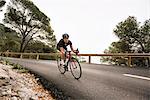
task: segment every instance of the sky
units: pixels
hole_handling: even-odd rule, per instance
[[[35,5],[37,5],[39,9],[43,12],[51,19],[50,23],[54,31],[55,36],[56,34],[57,41],[59,41],[64,33],[68,33],[75,49],[79,47],[80,53],[103,53],[103,51],[109,47],[111,43],[118,40],[116,36],[113,34],[113,30],[119,22],[123,21],[124,20],[129,16],[134,16],[136,17],[138,21],[143,23],[145,20],[150,19],[150,0],[31,0],[33,1]]]

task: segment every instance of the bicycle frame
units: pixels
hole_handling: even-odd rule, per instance
[[[65,54],[65,60],[68,59],[67,64],[68,67],[69,61],[71,61],[72,57],[71,51],[66,51]],[[74,53],[77,55],[78,55],[78,53]]]
[[[66,51],[65,54],[65,60],[68,59],[67,63],[67,67],[68,66],[70,59],[71,61],[72,56],[71,51]]]

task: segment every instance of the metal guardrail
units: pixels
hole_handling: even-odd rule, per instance
[[[109,54],[79,54],[79,56],[88,56],[88,62],[91,63],[91,57],[94,56],[108,56],[117,57],[121,57],[128,58],[128,66],[132,67],[131,60],[133,57],[146,57],[150,58],[150,53],[111,53]],[[21,59],[22,58],[23,58],[24,55],[32,56],[32,55],[36,56],[36,58],[38,61],[40,56],[45,56],[43,55],[48,56],[53,56],[54,55],[55,56],[59,54],[60,53],[24,53],[10,52],[0,52],[0,53],[1,56],[5,55],[7,57],[14,55],[19,55]]]
[[[24,53],[10,52],[0,52],[1,57],[2,56],[11,57],[15,55],[18,55],[22,60],[23,56],[28,55],[26,56],[36,56],[36,59],[39,60],[39,57],[42,56],[49,56],[58,55],[58,53]],[[32,57],[28,57],[30,58]]]
[[[111,53],[109,54],[80,54],[80,56],[88,56],[89,57],[89,61],[87,62],[91,63],[91,56],[108,56],[117,57],[121,57],[128,58],[128,66],[131,67],[132,67],[131,59],[134,57],[149,57],[150,59],[150,53]]]

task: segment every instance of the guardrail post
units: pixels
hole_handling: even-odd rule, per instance
[[[39,56],[38,54],[36,60],[39,60]]]
[[[31,59],[31,55],[29,55],[29,59]]]
[[[9,52],[7,50],[5,54],[6,54],[6,58],[7,57],[9,56]]]
[[[131,62],[131,56],[129,56],[128,61],[128,66],[131,67],[132,67]]]
[[[89,56],[89,65],[91,62],[91,56]]]
[[[23,54],[21,54],[20,56],[21,60],[23,58]]]

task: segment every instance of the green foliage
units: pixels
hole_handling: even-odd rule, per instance
[[[19,70],[17,71],[23,73],[28,73],[30,71],[28,70],[21,65],[17,63],[18,64],[13,63],[6,59],[1,59],[1,62],[5,65],[11,65],[12,66],[12,70],[13,69]]]
[[[1,53],[2,51],[4,52],[8,50],[11,52],[19,52],[20,42],[21,41],[20,38],[17,33],[13,30],[7,27],[2,24],[0,24],[0,49]],[[55,46],[49,47],[51,46],[47,45],[44,43],[40,41],[32,40],[28,45],[25,51],[26,52],[41,53],[48,53],[52,52],[50,53],[54,52],[52,53],[56,52],[56,48],[53,47]]]
[[[114,34],[120,39],[118,42],[113,42],[109,48],[105,50],[105,53],[138,53],[149,53],[150,51],[150,19],[145,21],[143,25],[141,26],[140,27],[140,22],[137,22],[136,18],[131,16],[129,16],[126,20],[119,23],[114,30]],[[111,57],[104,57],[101,59],[105,62],[108,62],[113,63],[119,65],[123,64],[122,63],[126,65],[127,64],[127,60],[125,58]],[[138,58],[135,60],[136,59],[132,59],[132,64],[139,66],[139,65],[144,66],[147,62],[150,67],[150,62],[149,58]]]
[[[10,29],[11,28],[6,27],[2,24],[0,24],[0,51],[7,51],[7,50],[15,52],[19,51],[19,47],[20,43],[18,42],[20,42],[20,38],[19,37],[15,31]]]
[[[32,1],[28,0],[11,0],[11,1],[7,8],[7,13],[6,11],[4,20],[5,24],[12,28],[13,29],[18,32],[21,39],[20,44],[20,52],[24,52],[27,46],[32,40],[36,40],[40,41],[45,42],[50,46],[52,47],[55,46],[56,42],[56,39],[54,35],[53,34],[54,31],[52,29],[50,25],[50,20],[44,13],[39,10],[37,6],[34,5]]]
[[[28,73],[30,71],[26,69],[21,65],[17,63],[18,64],[13,64],[12,70],[13,69],[17,69],[18,71],[19,72],[24,73]]]
[[[5,64],[8,65],[9,65],[10,61],[9,60],[5,60]]]
[[[24,68],[22,66],[18,64],[14,64],[13,69],[17,69],[20,70]]]
[[[27,47],[25,51],[26,52],[39,53],[54,53],[56,51],[54,47],[49,47],[51,46],[47,45],[44,43],[40,41],[31,41]]]
[[[121,40],[117,42],[113,42],[109,48],[109,50],[107,51],[104,52],[118,53],[124,53],[131,52],[131,47],[126,41],[122,40]]]
[[[150,52],[150,19],[145,21],[143,26],[140,27],[139,32],[141,33],[140,36],[140,40],[143,44],[143,51],[146,52]]]

